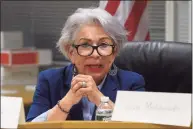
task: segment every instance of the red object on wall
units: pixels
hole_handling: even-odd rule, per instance
[[[39,62],[38,56],[39,56],[37,51],[36,50],[30,51],[26,51],[10,50],[5,50],[7,51],[2,51],[1,54],[1,65],[6,66],[11,66],[26,65],[37,65]]]
[[[0,53],[1,63],[1,64],[5,65],[9,65],[10,63],[9,57],[9,53]]]

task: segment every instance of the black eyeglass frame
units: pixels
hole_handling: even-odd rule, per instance
[[[105,45],[103,44],[96,46],[88,45],[92,47],[92,52],[88,55],[87,55],[83,57],[91,56],[96,48],[97,52],[100,56],[104,56],[104,55],[101,55],[98,50],[98,47]],[[79,54],[78,49],[79,47],[84,45],[85,44],[78,45],[72,44],[72,47],[76,48],[76,50],[79,55],[82,56],[84,55]],[[108,44],[104,44],[112,47],[112,53],[108,55],[105,55],[105,56],[109,56],[113,54],[114,52],[115,46],[117,45],[113,44],[113,45]]]

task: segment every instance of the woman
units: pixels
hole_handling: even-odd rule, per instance
[[[71,61],[70,65],[63,68],[55,69],[51,69],[40,72],[33,100],[29,113],[27,117],[27,121],[40,121],[71,120],[94,120],[96,107],[99,105],[101,96],[108,96],[110,99],[110,103],[113,107],[116,97],[117,90],[133,90],[144,91],[144,81],[142,76],[136,73],[119,69],[113,64],[114,60],[120,49],[123,43],[127,41],[126,35],[127,33],[118,21],[108,13],[106,11],[99,8],[91,8],[85,9],[81,8],[69,17],[62,31],[61,36],[57,44],[60,51]]]

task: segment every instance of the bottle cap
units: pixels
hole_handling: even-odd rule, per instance
[[[101,102],[108,102],[109,101],[109,97],[103,96],[101,98]]]

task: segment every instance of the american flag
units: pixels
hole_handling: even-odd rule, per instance
[[[150,39],[148,21],[148,7],[147,9],[148,0],[144,0],[128,1],[116,0],[118,1],[113,0],[110,0],[106,1],[100,1],[99,6],[99,7],[104,9],[109,12],[112,16],[116,17],[126,29],[129,33],[128,37],[128,41],[141,41],[148,40]]]

